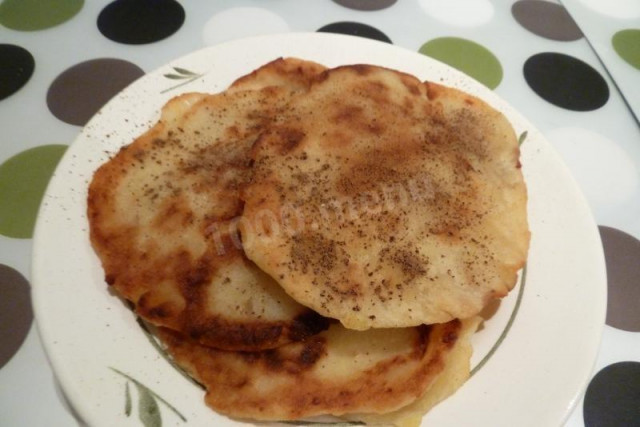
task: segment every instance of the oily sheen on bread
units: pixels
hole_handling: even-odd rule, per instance
[[[95,173],[89,189],[88,208],[91,241],[103,264],[107,281],[116,292],[133,303],[136,312],[149,322],[176,330],[207,345],[236,350],[254,350],[275,347],[313,334],[327,327],[327,320],[290,298],[274,280],[245,257],[237,236],[231,231],[218,232],[216,227],[229,221],[241,213],[239,190],[249,174],[250,160],[247,153],[264,128],[285,106],[293,94],[306,89],[305,80],[321,70],[316,64],[293,60],[277,60],[233,84],[233,91],[213,95],[187,94],[174,98],[163,107],[160,120],[149,131],[121,150]]]
[[[455,89],[421,81],[401,72],[368,65],[342,66],[323,72],[303,95],[296,97],[288,106],[287,115],[263,134],[252,149],[252,178],[242,192],[244,207],[240,226],[245,253],[296,300],[325,316],[337,319],[349,328],[404,327],[442,322],[476,315],[489,300],[506,295],[516,282],[516,274],[525,262],[529,239],[526,209],[527,194],[519,164],[519,147],[511,125],[503,115],[479,99]]]

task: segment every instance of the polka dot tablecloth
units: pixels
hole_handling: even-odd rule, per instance
[[[565,424],[569,426],[640,426],[640,127],[640,2],[636,0],[566,0],[562,2],[535,0],[307,0],[250,1],[96,0],[0,0],[0,263],[0,426],[65,426],[78,424],[48,365],[36,332],[30,301],[30,272],[31,240],[40,201],[56,165],[83,126],[104,103],[131,82],[168,61],[205,46],[247,36],[288,32],[335,32],[375,39],[413,50],[456,67],[497,92],[536,125],[559,152],[587,198],[600,229],[606,260],[609,293],[606,323],[599,356],[585,394]]]

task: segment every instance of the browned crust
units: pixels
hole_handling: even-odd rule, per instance
[[[255,265],[246,258],[239,244],[239,238],[230,227],[220,227],[225,231],[215,232],[217,225],[223,225],[241,213],[242,205],[238,192],[249,173],[250,163],[248,151],[255,139],[294,91],[302,89],[311,76],[304,74],[319,71],[317,64],[281,59],[236,82],[233,91],[219,95],[187,94],[174,98],[164,107],[161,119],[149,130],[121,150],[95,172],[89,187],[87,206],[91,242],[102,262],[106,282],[121,296],[133,302],[136,312],[149,322],[179,331],[207,345],[233,350],[256,350],[275,347],[313,335],[327,327],[328,321],[299,304],[286,320],[264,320],[258,312],[243,319],[226,317],[207,310],[211,286],[221,286],[219,273],[228,266],[257,272]],[[224,129],[223,142],[206,140],[206,128],[191,135],[179,125],[196,113],[196,107],[187,108],[185,102],[195,101],[199,112],[208,111],[211,126],[227,126],[229,113],[237,103],[255,102],[237,119],[238,123]],[[152,177],[143,189],[133,190],[131,196],[127,195],[130,174],[140,174]],[[189,200],[196,193],[208,205],[196,212]],[[136,215],[148,215],[153,208],[152,218],[140,219]],[[289,306],[297,306],[289,298]],[[128,200],[126,206],[119,198]]]
[[[258,88],[271,84],[281,84],[282,78],[286,78],[288,87],[297,88],[306,88],[315,80],[317,76],[327,68],[314,62],[291,57],[285,58],[279,57],[258,68],[250,73],[235,80],[230,86],[230,92],[237,89],[244,90]]]
[[[281,322],[253,320],[233,321],[207,313],[206,306],[208,301],[207,288],[217,270],[228,264],[242,264],[255,269],[241,250],[235,247],[230,236],[222,236],[226,248],[223,255],[217,253],[213,242],[209,243],[210,248],[201,256],[195,257],[185,248],[178,247],[160,257],[156,253],[161,249],[151,246],[141,251],[138,245],[139,231],[134,227],[127,229],[111,227],[102,220],[105,216],[110,220],[113,213],[108,211],[119,209],[113,204],[114,192],[124,175],[122,171],[127,169],[132,162],[142,161],[142,157],[148,154],[148,145],[153,144],[163,125],[159,124],[133,144],[122,149],[108,164],[101,167],[96,173],[89,189],[87,210],[90,224],[90,237],[92,244],[100,256],[105,270],[105,281],[120,295],[134,303],[136,313],[152,323],[181,331],[192,338],[219,348],[238,350],[251,350],[276,347],[285,343],[306,338],[328,327],[327,320],[309,310],[302,308],[295,318]],[[193,220],[192,213],[179,203],[175,203],[166,209],[166,215],[155,218],[165,228],[171,222],[178,228]],[[174,298],[167,300],[155,291],[153,284],[168,281],[177,285],[182,304]],[[240,213],[240,204],[238,200],[237,207],[228,214],[233,217]],[[203,224],[203,236],[210,224]]]
[[[232,353],[219,351],[201,346],[167,330],[160,331],[160,335],[173,358],[207,389],[205,400],[207,404],[217,411],[232,417],[262,420],[293,420],[325,414],[338,415],[357,413],[383,413],[395,410],[410,403],[422,395],[434,381],[443,369],[446,356],[456,344],[462,324],[457,320],[441,325],[415,327],[415,341],[411,347],[364,370],[355,372],[346,372],[344,379],[338,375],[329,378],[317,376],[318,367],[324,363],[328,352],[341,350],[322,333],[302,342],[267,351],[254,353]]]

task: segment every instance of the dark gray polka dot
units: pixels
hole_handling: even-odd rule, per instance
[[[585,394],[583,411],[585,427],[640,427],[640,362],[627,361],[615,363],[604,368],[597,373],[591,381]]]
[[[524,63],[523,72],[526,81],[533,91],[547,101],[559,107],[575,111],[590,111],[595,110],[605,105],[609,99],[609,89],[608,85],[600,73],[590,65],[572,56],[554,52],[544,52],[532,56]]]
[[[156,42],[170,36],[180,29],[185,20],[185,11],[179,3],[173,0],[115,0],[106,6],[99,15],[97,22],[98,28],[104,36],[116,42],[127,44],[144,44]]]
[[[357,36],[376,40],[389,43],[392,43],[389,37],[381,31],[376,28],[362,23],[345,21],[343,22],[337,22],[326,25],[316,30],[319,32],[323,32],[343,34]]]
[[[348,8],[356,10],[367,11],[372,11],[384,9],[389,7],[395,4],[397,0],[332,0],[336,3]]]
[[[632,236],[614,228],[603,226],[599,228],[605,254],[608,282],[608,301],[606,323],[611,326],[620,329],[633,332],[640,332],[640,241]]]
[[[563,6],[544,0],[521,0],[514,3],[511,10],[514,17],[518,23],[528,30],[537,35],[550,39],[560,41],[570,41],[577,40],[583,37],[583,34],[571,16]]]
[[[0,44],[0,100],[4,99],[16,92],[28,82],[34,72],[35,66],[35,60],[29,51],[19,46],[8,44]]]
[[[144,71],[136,65],[124,60],[109,58],[101,58],[80,63],[66,70],[56,78],[49,88],[47,95],[47,104],[51,112],[59,119],[70,124],[82,126],[108,101],[115,95],[135,80],[143,75]]]
[[[21,346],[28,333],[33,320],[33,314],[30,301],[30,286],[26,279],[18,272],[12,268],[0,263],[0,368],[4,366],[13,356]]]

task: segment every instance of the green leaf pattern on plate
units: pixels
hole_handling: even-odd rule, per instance
[[[129,382],[125,382],[125,414],[128,418],[131,415],[132,411],[132,401],[130,389]]]
[[[170,87],[161,91],[160,93],[165,93],[187,84],[203,76],[204,74],[197,73],[187,69],[179,67],[172,67],[174,72],[167,73],[163,74],[163,77],[173,80],[184,80],[184,81],[176,85]]]
[[[162,424],[160,409],[154,396],[149,389],[137,383],[135,383],[138,393],[138,414],[140,420],[145,427],[160,427]]]
[[[187,418],[176,409],[176,408],[163,398],[143,384],[129,375],[115,368],[111,367],[110,369],[126,379],[125,388],[125,414],[128,418],[133,413],[132,402],[132,398],[129,383],[133,383],[136,387],[138,398],[138,416],[144,427],[162,427],[162,421],[160,407],[160,402],[164,405],[184,422],[187,422]]]
[[[528,135],[528,131],[525,131],[521,133],[518,139],[518,145],[522,145],[522,144],[526,139]]]

